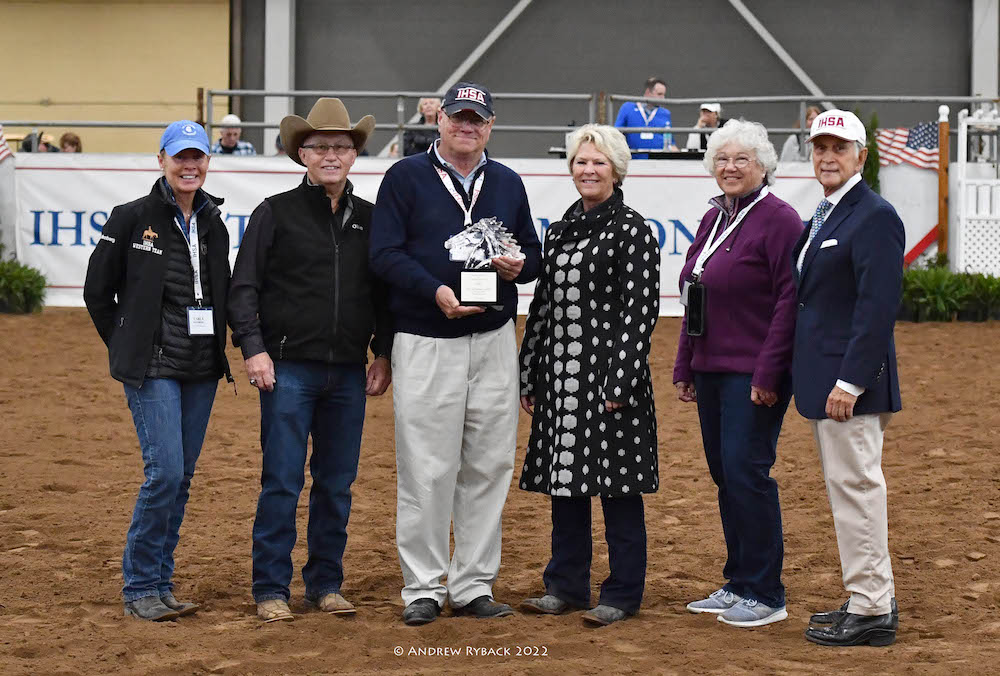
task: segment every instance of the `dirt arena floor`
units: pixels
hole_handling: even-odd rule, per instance
[[[394,542],[395,487],[391,397],[370,400],[345,562],[344,594],[358,606],[357,617],[344,620],[304,608],[301,578],[292,583],[294,623],[260,625],[250,595],[250,537],[259,477],[259,408],[236,351],[230,353],[240,392],[222,383],[194,483],[177,555],[177,596],[204,604],[197,616],[158,625],[122,617],[120,557],[141,475],[141,459],[120,384],[108,377],[106,352],[83,309],[50,309],[36,316],[0,316],[0,674],[169,674],[472,673],[759,673],[996,673],[1000,646],[1000,324],[903,324],[896,328],[905,408],[888,429],[883,465],[889,485],[890,543],[902,623],[897,641],[891,648],[832,649],[811,645],[802,637],[810,612],[838,606],[844,600],[834,530],[808,426],[791,408],[786,418],[774,473],[781,487],[789,620],[756,630],[735,629],[685,611],[684,604],[719,587],[724,550],[715,494],[703,457],[694,407],[676,401],[670,379],[679,321],[664,319],[657,328],[652,359],[657,397],[661,490],[646,500],[650,566],[642,612],[634,619],[600,630],[583,628],[579,614],[556,617],[517,616],[494,621],[447,617],[420,629],[401,624],[401,577]],[[522,418],[515,478],[505,512],[503,563],[495,595],[512,604],[541,591],[541,574],[549,553],[548,500],[515,488],[529,426]],[[594,589],[607,573],[607,553],[596,509]],[[305,533],[306,493],[300,502],[300,533]],[[305,560],[303,541],[294,553],[297,569]]]

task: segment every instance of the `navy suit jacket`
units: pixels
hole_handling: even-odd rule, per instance
[[[801,273],[793,269],[797,292],[797,314],[792,374],[796,408],[806,419],[824,419],[827,399],[838,379],[866,388],[854,406],[854,414],[894,412],[901,408],[893,330],[901,296],[905,235],[903,224],[893,207],[861,181],[844,196],[830,214],[806,252]],[[795,247],[792,258],[793,268],[808,237],[809,223]],[[821,248],[822,244],[831,240],[837,242]]]

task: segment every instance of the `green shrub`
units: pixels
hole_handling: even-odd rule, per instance
[[[899,319],[919,321],[947,321],[960,320],[985,321],[991,319],[1000,319],[1000,278],[980,273],[951,273],[947,266],[947,257],[939,255],[922,266],[905,268],[903,276]]]
[[[969,293],[966,283],[960,276],[952,274],[947,268],[938,267],[908,268],[904,273],[903,298],[914,311],[916,321],[951,321],[963,306]]]
[[[982,284],[985,290],[984,292],[985,304],[984,319],[1000,319],[1000,278],[989,275],[985,275]]]
[[[990,318],[994,309],[996,287],[1000,286],[1000,281],[996,278],[979,273],[963,275],[966,280],[968,295],[965,309],[971,320],[978,321],[984,321]]]
[[[3,260],[4,247],[0,244],[0,312],[9,313],[27,313],[40,311],[43,305],[45,291],[47,283],[45,278],[38,270],[18,262],[13,257]]]

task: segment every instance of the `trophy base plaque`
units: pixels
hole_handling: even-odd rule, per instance
[[[461,270],[458,299],[461,305],[470,306],[485,306],[499,304],[499,273],[494,269],[486,270]]]

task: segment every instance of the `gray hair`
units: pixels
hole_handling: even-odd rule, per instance
[[[854,141],[852,144],[855,150],[855,157],[858,158],[861,151],[866,149],[868,146],[860,141]],[[813,141],[809,141],[810,145]]]
[[[571,133],[567,140],[567,158],[570,171],[581,146],[586,143],[593,144],[597,151],[606,156],[611,164],[616,184],[622,184],[627,174],[631,153],[624,136],[618,129],[612,126],[593,124],[585,124]]]
[[[724,126],[713,133],[709,138],[703,161],[703,165],[710,174],[715,175],[714,158],[721,147],[729,143],[735,143],[754,153],[758,164],[764,169],[766,182],[769,186],[774,184],[778,160],[776,151],[769,139],[767,130],[762,124],[741,119],[730,119]]]

